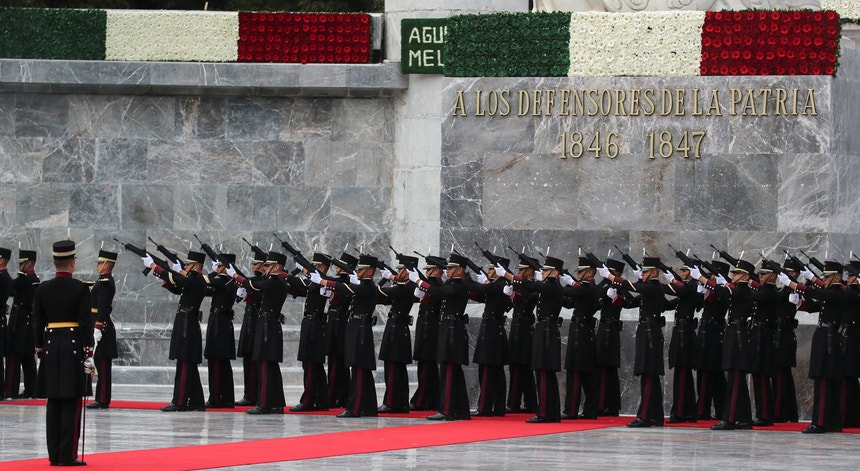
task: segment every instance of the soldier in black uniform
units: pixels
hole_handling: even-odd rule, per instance
[[[697,419],[712,419],[722,417],[722,413],[725,396],[726,380],[722,367],[723,336],[726,324],[726,315],[729,304],[728,299],[718,296],[711,290],[707,290],[700,284],[698,288],[699,292],[703,292],[703,310],[697,336],[696,370],[697,374]],[[710,279],[721,286],[727,283],[726,277],[729,273],[730,265],[718,260],[714,260],[709,263],[718,272],[711,274]],[[715,415],[711,415],[712,405]]]
[[[472,361],[479,365],[479,378],[480,390],[476,411],[471,415],[482,416],[504,416],[506,405],[506,385],[504,367],[507,360],[508,344],[505,330],[506,312],[512,307],[511,298],[504,292],[507,285],[506,278],[498,276],[494,266],[490,266],[485,274],[478,274],[477,282],[467,282],[473,299],[485,304]],[[510,262],[507,258],[499,257],[499,263],[507,270]]]
[[[595,342],[595,315],[600,305],[600,291],[594,280],[596,269],[593,262],[586,257],[580,257],[575,280],[568,275],[563,275],[559,278],[562,284],[567,286],[564,290],[568,306],[573,308],[569,329],[567,347],[565,356],[566,384],[566,396],[561,418],[566,419],[586,418],[584,419],[596,419],[598,412],[596,364],[597,349]],[[581,402],[583,405],[582,414],[577,416]]]
[[[802,303],[800,296],[788,287],[783,287],[778,290],[777,316],[775,322],[775,373],[772,380],[774,396],[774,422],[795,422],[799,420],[797,397],[792,370],[797,364],[796,359],[797,341],[795,333],[798,323],[796,316],[799,307]],[[785,261],[783,267],[787,275],[791,278],[796,279],[802,267],[790,259]]]
[[[18,275],[13,281],[13,302],[9,317],[9,323],[7,327],[6,364],[6,397],[14,399],[35,397],[36,370],[32,319],[32,311],[33,297],[40,282],[34,270],[37,253],[32,250],[20,250],[18,258]],[[21,379],[23,372],[24,391],[19,395],[19,384]]]
[[[7,336],[7,321],[8,307],[7,303],[12,291],[12,279],[8,272],[7,265],[11,256],[11,249],[0,247],[0,377],[5,382],[5,363]],[[0,384],[0,402],[6,398],[6,389],[5,384]]]
[[[501,265],[496,267],[497,272],[511,281],[515,289],[520,288],[525,293],[537,292],[539,296],[536,308],[537,314],[532,346],[532,368],[535,372],[538,400],[535,416],[527,420],[528,423],[538,423],[561,422],[561,409],[557,374],[561,367],[561,340],[559,330],[559,316],[564,300],[563,288],[557,279],[563,267],[563,261],[553,257],[546,257],[541,271],[535,273],[535,282],[507,273]]]
[[[858,378],[860,374],[860,280],[857,275],[860,271],[860,261],[853,260],[845,266],[847,277],[848,299],[849,299],[845,315],[840,323],[840,332],[842,336],[842,350],[845,372],[840,402],[843,406],[843,428],[855,428],[860,427],[860,382]]]
[[[236,258],[235,254],[223,253],[219,255],[219,260],[213,261],[213,271],[209,274],[207,294],[212,297],[207,325],[206,340],[204,354],[208,364],[209,400],[204,404],[208,408],[233,408],[235,404],[234,386],[231,361],[236,358],[235,336],[233,326],[234,311],[233,306],[236,300],[237,284],[233,278],[226,274],[226,267],[220,260],[228,261],[231,265],[235,263]]]
[[[437,348],[437,360],[440,365],[440,395],[436,414],[428,416],[427,420],[466,420],[470,418],[470,404],[462,367],[469,364],[469,355],[468,334],[465,328],[469,318],[464,312],[469,299],[469,289],[464,280],[468,259],[458,254],[451,254],[446,265],[446,282],[438,287],[419,279],[417,272],[410,272],[410,280],[418,285],[419,291],[424,292],[433,299],[438,299],[442,301]]]
[[[809,376],[814,382],[814,399],[812,411],[812,423],[801,432],[811,434],[842,431],[842,418],[839,401],[842,382],[844,378],[844,369],[841,337],[839,333],[839,323],[844,318],[850,293],[841,282],[843,268],[840,263],[833,261],[825,261],[822,280],[813,278],[814,287],[809,287],[790,280],[784,273],[777,276],[780,282],[796,291],[808,300],[816,300],[820,302],[819,307],[808,303],[808,313],[820,309],[818,325],[813,335],[810,356]]]
[[[197,367],[202,361],[202,335],[200,325],[201,312],[200,307],[206,294],[207,278],[201,272],[205,259],[205,253],[189,251],[185,266],[178,270],[179,266],[168,269],[157,266],[148,255],[142,258],[144,265],[153,269],[153,273],[164,281],[163,286],[169,291],[180,296],[178,309],[175,317],[171,334],[169,359],[176,360],[176,366],[173,397],[171,403],[161,408],[162,412],[205,410],[205,402],[199,372]]]
[[[639,427],[662,426],[664,421],[662,384],[661,377],[664,373],[663,348],[664,340],[662,330],[665,320],[661,314],[666,306],[665,289],[659,281],[660,272],[658,268],[661,264],[658,257],[645,257],[641,269],[641,273],[634,272],[639,279],[635,282],[628,281],[614,275],[604,266],[599,269],[600,276],[610,279],[616,289],[640,293],[640,307],[639,322],[636,333],[636,351],[634,367],[634,375],[640,376],[640,404],[635,421],[626,424],[630,427]]]
[[[669,369],[674,369],[673,382],[673,399],[670,415],[666,421],[668,423],[696,422],[697,418],[696,395],[693,371],[696,365],[696,330],[698,323],[694,315],[696,310],[701,309],[703,302],[703,296],[698,291],[699,281],[691,278],[689,267],[681,266],[678,274],[681,279],[676,279],[671,272],[663,272],[667,282],[667,286],[678,299],[668,354]]]
[[[433,298],[425,295],[420,301],[415,332],[415,340],[413,352],[413,359],[417,361],[417,388],[410,401],[411,408],[415,410],[437,410],[439,397],[439,374],[437,349],[442,302],[442,298]],[[437,288],[443,284],[441,277],[442,272],[448,261],[441,257],[427,255],[425,259],[425,282]]]
[[[53,243],[53,257],[56,270],[56,277],[39,286],[33,298],[33,316],[32,333],[35,339],[35,350],[41,359],[38,375],[38,397],[47,398],[46,413],[46,433],[48,453],[51,466],[85,466],[85,462],[78,460],[78,440],[81,428],[80,424],[82,400],[89,388],[89,379],[85,369],[91,372],[93,367],[93,324],[90,306],[90,291],[84,283],[71,277],[75,267],[75,242],[67,240]]]
[[[621,310],[628,305],[628,301],[623,294],[618,292],[607,279],[603,279],[598,285],[601,303],[600,318],[596,334],[596,364],[599,370],[598,375],[597,400],[598,416],[618,416],[621,408],[621,397],[620,382],[618,371],[621,361],[620,334],[624,326],[620,318]],[[605,264],[612,274],[620,277],[623,273],[626,264],[619,260],[607,259]]]
[[[753,426],[771,426],[774,422],[774,395],[772,387],[772,379],[775,369],[774,327],[776,323],[779,300],[779,294],[775,284],[776,274],[769,268],[762,264],[759,270],[759,281],[754,284],[756,294],[750,330],[750,336],[752,355],[752,362],[750,370],[752,376],[755,404],[755,417],[753,421]]]
[[[385,296],[373,280],[377,263],[376,257],[363,254],[359,257],[355,273],[350,276],[349,282],[345,283],[332,280],[323,280],[317,271],[311,274],[311,282],[334,289],[335,294],[344,295],[348,293],[352,295],[351,316],[346,328],[345,339],[345,359],[347,366],[351,368],[350,392],[346,409],[337,416],[343,418],[370,416],[377,417],[378,411],[376,393],[373,372],[376,368],[376,358],[372,327],[374,310],[380,298]]]
[[[283,335],[282,324],[284,320],[281,310],[289,293],[290,285],[280,274],[286,261],[285,255],[271,250],[267,256],[263,266],[261,275],[247,278],[237,274],[232,266],[228,266],[226,272],[251,294],[261,296],[260,305],[254,339],[253,358],[257,365],[257,376],[258,374],[256,405],[246,412],[255,415],[266,414],[283,414],[285,405],[283,383],[279,363],[283,361]]]
[[[243,373],[244,393],[242,399],[235,404],[242,406],[255,406],[258,395],[257,388],[258,378],[257,363],[253,357],[256,326],[262,300],[262,294],[255,292],[248,292],[245,288],[240,286],[237,290],[237,296],[243,299],[245,303],[243,318],[239,333],[237,349],[237,356],[242,358],[243,364]],[[251,246],[254,254],[251,265],[252,277],[261,277],[263,264],[267,258],[267,254],[255,246]]]
[[[94,325],[93,335],[97,346],[93,358],[95,363],[97,379],[95,394],[95,400],[86,406],[89,409],[105,409],[109,407],[111,400],[112,372],[112,359],[117,358],[118,354],[116,329],[111,318],[113,299],[116,291],[115,282],[112,276],[112,271],[117,259],[117,253],[104,250],[99,250],[96,268],[99,277],[91,289],[91,300]]]
[[[391,286],[381,289],[386,296],[382,298],[382,302],[391,306],[380,346],[379,359],[384,362],[385,391],[382,405],[377,410],[381,413],[409,413],[409,385],[406,365],[412,363],[412,346],[410,328],[413,319],[410,313],[413,305],[417,300],[414,293],[417,286],[408,279],[408,271],[417,269],[418,258],[399,254],[396,275],[386,269],[381,272],[383,278],[395,283]]]
[[[535,320],[534,312],[539,295],[537,292],[524,292],[521,287],[515,287],[509,284],[505,288],[512,301],[513,311],[509,334],[509,384],[507,408],[506,412],[529,412],[534,414],[537,409],[537,398],[533,372],[531,368],[531,354]],[[523,254],[519,254],[518,276],[533,282],[535,270],[541,266],[538,261]]]
[[[320,285],[303,277],[292,277],[291,288],[291,294],[306,297],[300,331],[300,339],[297,356],[298,361],[302,364],[304,389],[299,403],[289,410],[296,412],[320,410],[328,410],[329,406],[327,379],[325,369],[325,355],[326,343],[325,336],[326,320],[325,315],[329,292]],[[331,256],[321,253],[313,253],[312,263],[319,275],[325,276],[331,263]]]
[[[345,340],[345,331],[349,316],[352,295],[348,293],[334,293],[329,287],[330,295],[327,316],[325,337],[328,372],[327,376],[328,390],[328,398],[330,407],[346,407],[348,399],[350,379],[344,356]],[[358,261],[355,257],[343,251],[339,259],[333,259],[332,263],[335,267],[335,276],[337,281],[344,283],[349,283],[349,274],[353,272]]]

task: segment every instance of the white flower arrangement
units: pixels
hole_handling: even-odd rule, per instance
[[[860,20],[860,1],[856,0],[821,0],[821,6],[823,10],[831,10],[837,12],[841,18],[845,18],[855,20]]]
[[[605,13],[572,13],[570,29],[570,64],[568,76],[699,76],[702,52],[702,29],[705,19],[705,12],[687,11],[671,12]]]
[[[157,11],[143,10],[108,10],[106,25],[106,60],[158,61],[235,62],[238,54],[237,45],[239,34],[238,12]]]

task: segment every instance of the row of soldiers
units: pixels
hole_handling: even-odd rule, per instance
[[[447,259],[428,255],[421,274],[418,258],[398,254],[398,267],[391,269],[369,254],[356,258],[346,253],[335,259],[317,252],[311,262],[296,254],[297,270],[287,271],[285,254],[256,250],[251,276],[236,271],[233,255],[219,254],[210,275],[199,274],[206,254],[191,252],[185,267],[159,265],[147,254],[143,262],[181,296],[171,341],[171,358],[178,360],[174,399],[163,411],[234,406],[229,364],[234,349],[225,347],[223,359],[213,352],[220,349],[219,333],[232,346],[232,306],[237,297],[246,302],[238,349],[245,370],[245,395],[237,404],[253,405],[250,414],[283,413],[285,402],[278,363],[283,360],[281,307],[288,296],[306,296],[298,356],[304,371],[304,392],[293,412],[345,407],[340,417],[375,416],[378,412],[399,413],[410,409],[437,410],[428,420],[454,420],[526,410],[535,414],[528,423],[619,414],[620,314],[623,308],[639,307],[634,374],[640,377],[640,405],[631,427],[661,426],[664,422],[661,380],[664,370],[663,311],[676,310],[667,363],[675,370],[670,423],[719,418],[714,430],[740,429],[799,420],[792,368],[796,365],[796,311],[822,311],[813,341],[809,375],[816,382],[813,421],[805,433],[833,431],[858,424],[858,362],[860,356],[856,317],[860,301],[856,261],[846,265],[848,282],[842,283],[843,266],[827,261],[820,276],[794,258],[781,266],[765,260],[759,268],[744,260],[683,265],[676,274],[657,258],[647,256],[640,265],[628,259],[634,279],[623,279],[624,262],[581,257],[574,273],[564,269],[564,261],[547,256],[542,264],[522,253],[514,276],[506,259],[490,254],[486,271],[456,252]],[[469,364],[466,306],[471,299],[485,304],[472,361],[479,366],[480,395],[472,412],[462,366]],[[205,404],[195,364],[200,363],[199,307],[205,293],[224,285],[225,295],[212,303],[205,356],[209,359],[210,399]],[[378,408],[373,375],[376,365],[372,327],[377,303],[391,305],[378,357],[384,362],[385,394]],[[573,308],[566,351],[561,355],[561,308]],[[410,400],[406,364],[418,362],[418,388]],[[567,381],[564,402],[559,396],[557,373],[562,370],[562,359]],[[419,304],[413,351],[410,332],[412,304]],[[746,375],[752,374],[756,411],[753,419]],[[506,313],[513,310],[510,328],[506,333]],[[380,283],[373,282],[377,269],[382,273]]]

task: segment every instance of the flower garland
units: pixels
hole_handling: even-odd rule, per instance
[[[831,11],[748,11],[744,12],[707,12],[702,37],[702,52],[701,75],[834,75],[837,65],[840,25],[838,13]]]
[[[241,12],[239,18],[238,62],[338,63],[366,63],[370,61],[371,44],[371,28],[369,14],[318,14]]]
[[[837,12],[843,20],[848,20],[854,22],[860,21],[860,1],[856,0],[821,0],[821,6],[823,10],[831,10]]]
[[[105,60],[105,10],[78,10],[61,8],[51,9],[19,8],[0,8],[0,57],[9,58],[64,60]]]
[[[147,11],[127,10],[108,10],[107,16],[105,57],[110,60],[169,61],[231,62],[237,60],[238,20],[238,13],[234,12]]]
[[[570,63],[569,76],[689,76],[698,74],[702,50],[700,35],[705,18],[704,12],[690,11],[672,12],[610,13],[580,13],[571,16],[570,31]]]

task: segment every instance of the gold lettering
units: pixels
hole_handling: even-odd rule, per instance
[[[564,90],[560,90],[561,98],[561,103],[559,112],[559,116],[569,116],[570,112],[568,108],[569,106],[569,100],[570,90],[566,89],[562,89]]]
[[[736,106],[741,103],[743,97],[741,89],[730,89],[731,96],[731,100],[730,115],[733,116],[737,116]]]
[[[491,90],[487,96],[487,111],[490,116],[494,116],[498,112],[499,104],[499,99],[498,94],[496,90]]]
[[[552,116],[552,111],[554,106],[556,90],[550,89],[545,91],[545,97],[546,109],[545,116]]]
[[[527,90],[518,90],[518,111],[517,116],[524,116],[528,113],[530,98]]]
[[[501,103],[502,105],[500,108],[500,116],[508,116],[511,110],[509,99],[508,99],[510,94],[509,90],[503,90],[500,94]]]
[[[787,114],[786,102],[787,98],[787,94],[785,89],[780,89],[775,90],[775,105],[774,114],[778,116]]]
[[[483,110],[481,106],[481,100],[482,90],[476,90],[476,107],[475,116],[485,116],[485,112]]]
[[[758,115],[756,111],[754,94],[752,89],[748,89],[746,95],[745,103],[742,112],[742,116],[756,116]]]
[[[792,116],[796,116],[798,113],[798,99],[799,89],[794,88],[796,89],[793,89],[793,97]]]
[[[654,96],[653,98],[654,89],[646,89],[643,93],[643,97],[650,108],[647,110],[643,108],[643,114],[646,116],[651,116],[656,110],[656,106],[654,102]]]
[[[692,90],[693,94],[692,100],[693,102],[693,111],[692,116],[701,116],[703,113],[700,107],[699,98],[699,94],[700,90],[696,88]]]
[[[722,116],[720,103],[719,98],[718,90],[712,90],[710,102],[709,107],[707,112],[707,116]]]
[[[463,91],[458,89],[457,96],[455,101],[454,114],[455,116],[459,116],[466,117],[466,111],[464,102]]]
[[[624,105],[626,101],[626,90],[615,90],[615,110],[614,114],[617,116],[627,116],[627,113],[625,109]]]
[[[661,105],[660,116],[667,116],[671,113],[672,109],[672,96],[671,91],[665,89],[661,89]]]
[[[612,108],[612,98],[611,93],[607,90],[603,90],[600,95],[600,108],[602,116],[607,116],[611,112]]]
[[[629,114],[632,116],[637,116],[640,114],[639,105],[639,97],[641,90],[637,89],[631,89],[631,102]]]
[[[587,112],[587,116],[595,116],[599,111],[599,106],[597,96],[599,92],[596,90],[589,90],[587,93],[587,97],[593,108],[594,109]]]
[[[533,97],[533,101],[532,116],[540,116],[541,114],[540,110],[541,106],[541,94],[542,94],[540,90],[532,90]]]
[[[676,89],[675,116],[685,116],[684,103],[686,94],[685,90],[681,89]]]
[[[573,91],[574,103],[572,115],[577,116],[583,116],[585,112],[584,103],[584,98],[585,92],[581,90],[577,91]]]
[[[805,103],[803,113],[805,115],[816,116],[818,115],[814,95],[814,89],[808,89],[807,92],[806,102]]]
[[[761,111],[760,116],[768,116],[768,110],[769,98],[772,90],[767,88],[761,90],[763,106]]]

